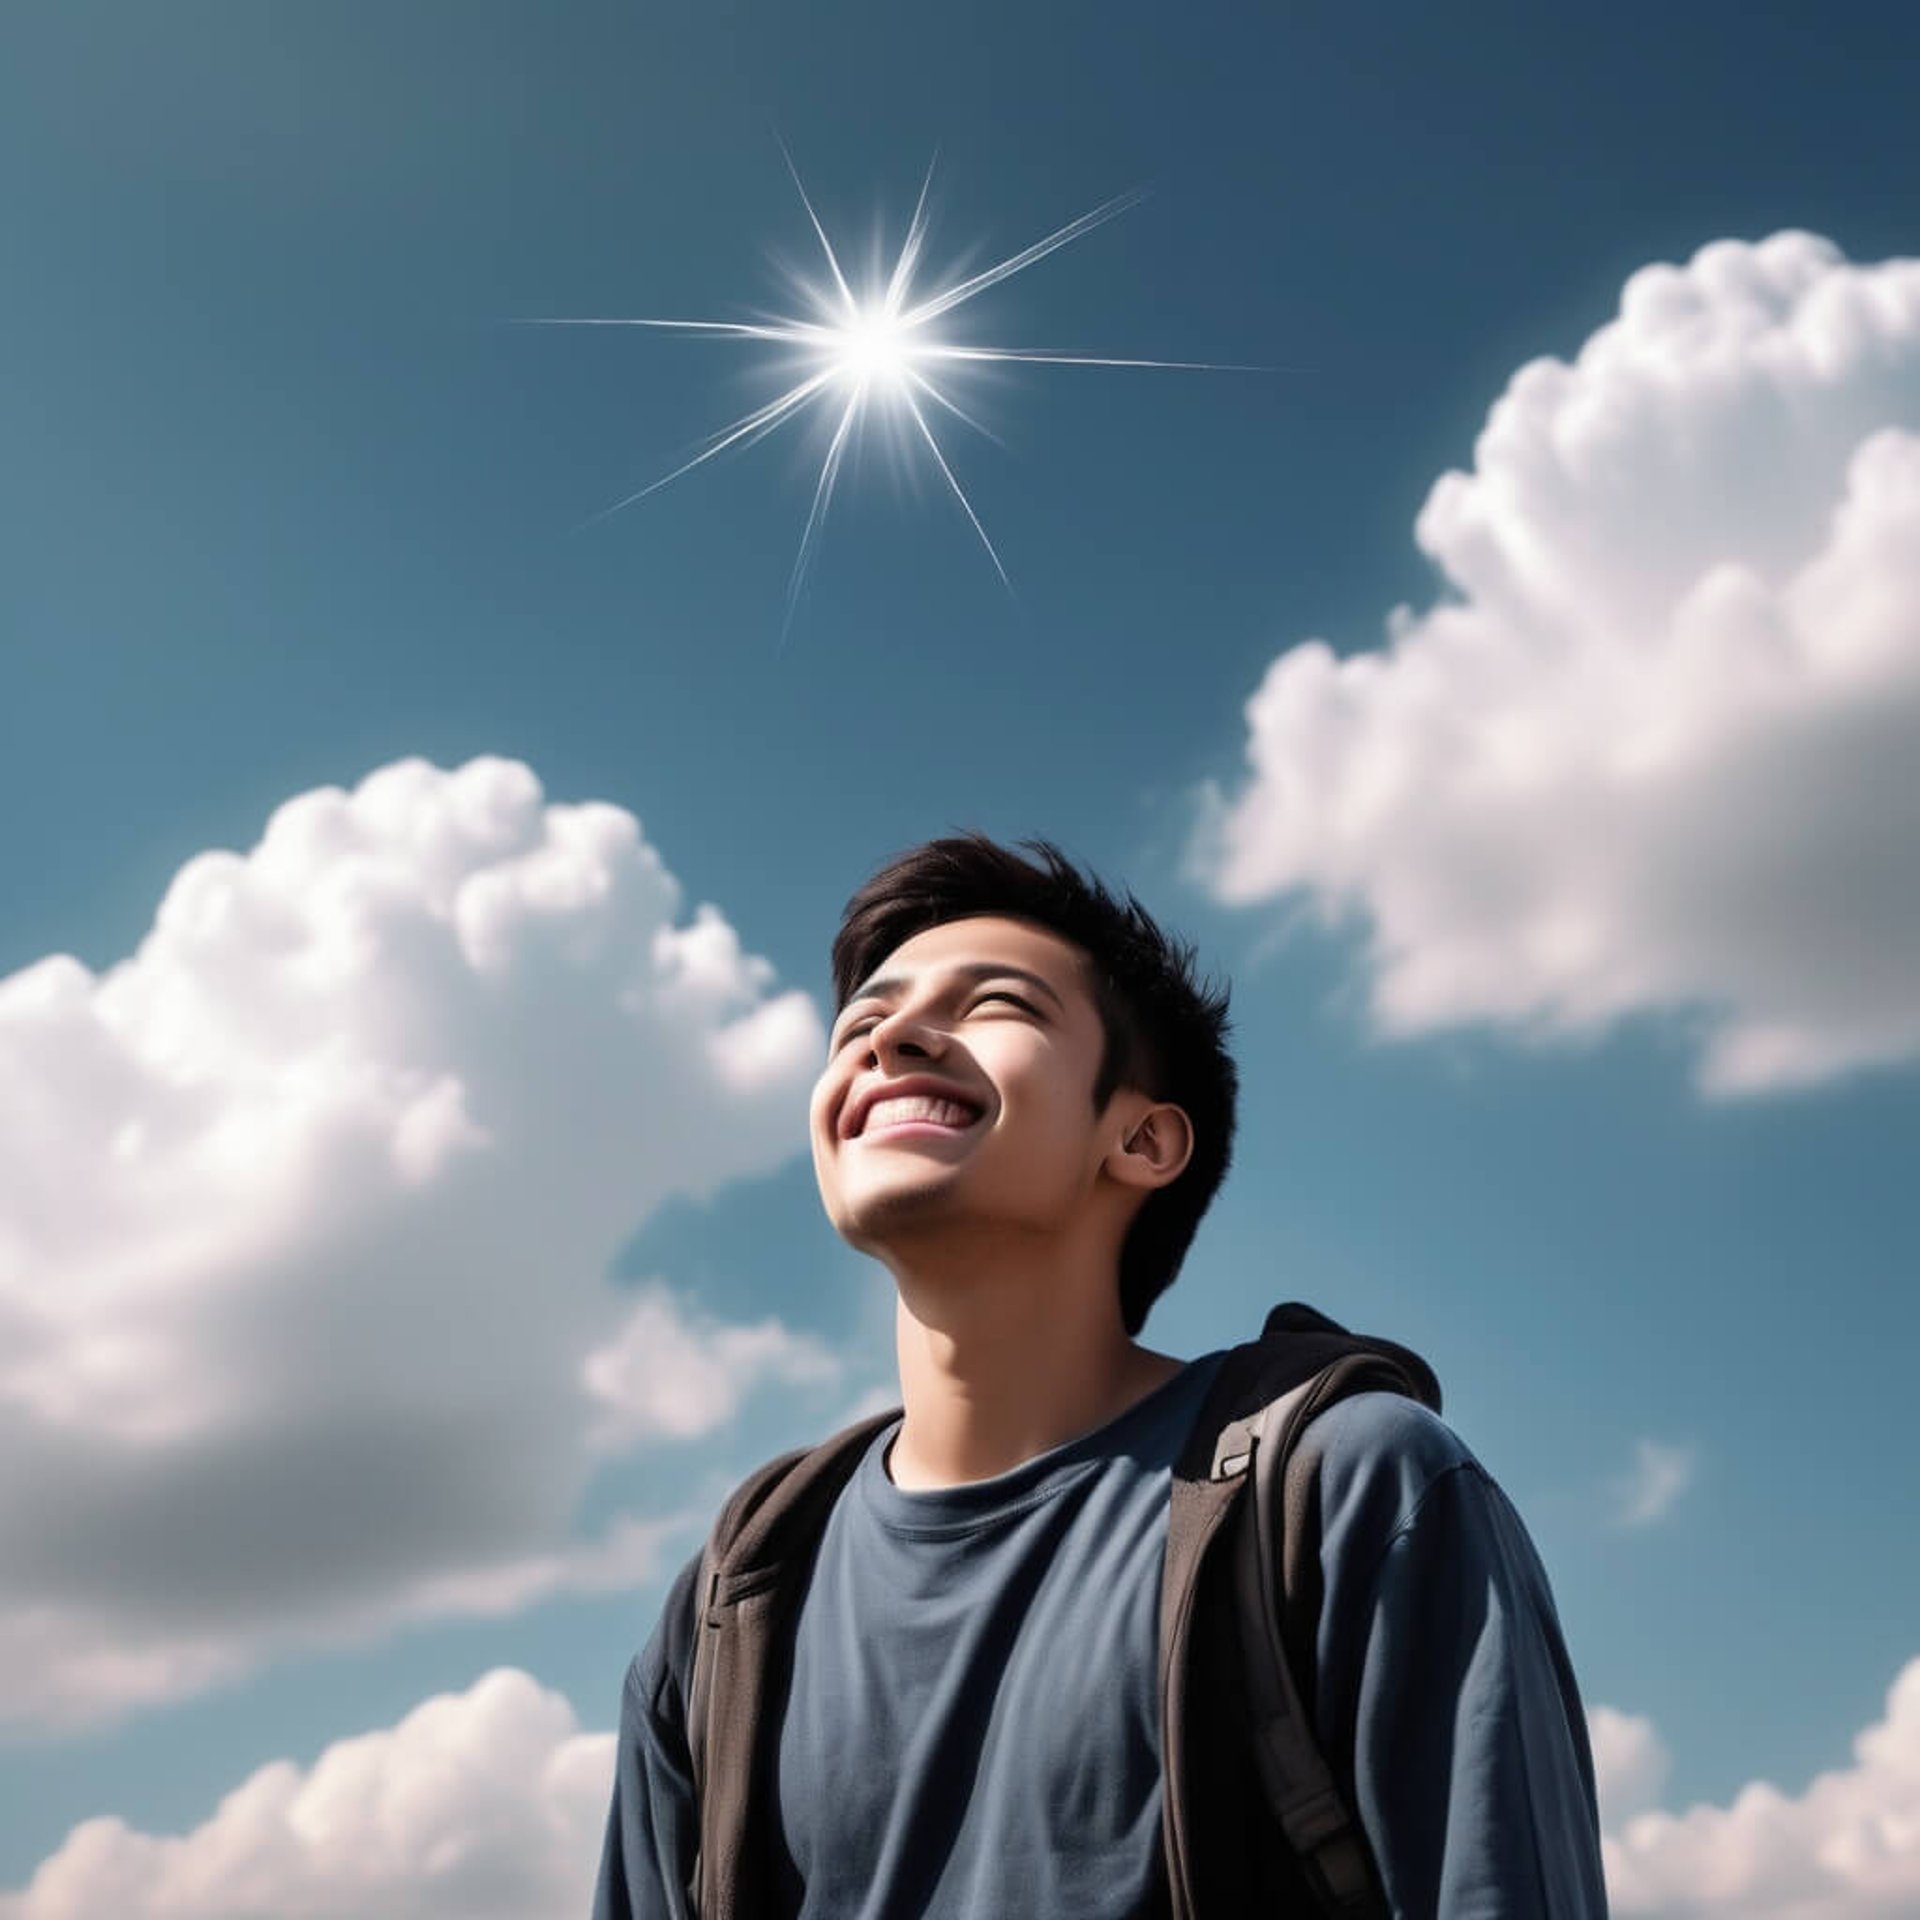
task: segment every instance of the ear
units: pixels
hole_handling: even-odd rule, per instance
[[[1176,1104],[1144,1103],[1130,1112],[1123,1110],[1114,1115],[1123,1129],[1118,1143],[1105,1159],[1105,1170],[1121,1184],[1145,1191],[1163,1188],[1179,1177],[1191,1159],[1194,1142],[1193,1128],[1185,1111]]]

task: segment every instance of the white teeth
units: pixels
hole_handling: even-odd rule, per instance
[[[960,1103],[932,1096],[897,1096],[878,1101],[867,1111],[861,1131],[870,1131],[887,1125],[918,1121],[959,1128],[969,1125],[974,1117],[973,1111]]]

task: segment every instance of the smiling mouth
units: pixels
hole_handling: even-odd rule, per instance
[[[907,1130],[955,1134],[965,1131],[980,1118],[980,1112],[961,1102],[932,1096],[901,1096],[876,1101],[865,1116],[857,1138],[868,1137],[879,1132],[895,1133]]]

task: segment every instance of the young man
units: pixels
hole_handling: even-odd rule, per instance
[[[809,1117],[820,1194],[835,1229],[893,1275],[902,1412],[865,1446],[809,1548],[755,1725],[722,1724],[731,1778],[760,1783],[749,1898],[700,1859],[702,1757],[687,1728],[703,1602],[689,1566],[627,1680],[596,1920],[755,1912],[813,1920],[1136,1920],[1169,1912],[1158,1666],[1170,1483],[1223,1358],[1183,1363],[1137,1340],[1152,1302],[1170,1282],[1230,1160],[1237,1076],[1225,1048],[1226,998],[1195,983],[1191,952],[1038,841],[1037,864],[976,835],[930,842],[886,866],[850,902],[834,947],[835,1024]],[[1316,1738],[1363,1833],[1379,1909],[1446,1920],[1585,1920],[1605,1913],[1586,1728],[1544,1575],[1514,1511],[1452,1431],[1412,1398],[1361,1391],[1313,1420],[1314,1482],[1300,1521],[1318,1607],[1291,1635]],[[1207,1847],[1201,1913],[1306,1915],[1314,1911],[1277,1824],[1245,1818]],[[1235,1726],[1237,1671],[1221,1636],[1195,1652],[1209,1725]],[[1234,1735],[1220,1734],[1214,1779],[1241,1773]]]

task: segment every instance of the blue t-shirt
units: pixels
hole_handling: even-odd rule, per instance
[[[1171,1471],[1217,1368],[1217,1359],[1189,1366],[1107,1426],[992,1479],[934,1491],[902,1492],[884,1465],[893,1430],[878,1435],[830,1517],[797,1624],[791,1685],[779,1736],[778,1801],[796,1920],[964,1920],[1023,1912],[1059,1920],[1120,1920],[1146,1907],[1160,1867],[1160,1774],[1155,1646]]]
[[[918,1494],[895,1488],[884,1470],[891,1429],[876,1440],[831,1514],[796,1629],[791,1679],[778,1724],[778,1816],[787,1909],[796,1920],[938,1920],[1022,1914],[1054,1920],[1133,1920],[1163,1899],[1156,1631],[1170,1473],[1220,1358],[1195,1362],[1107,1426],[988,1481]],[[1414,1401],[1370,1392],[1340,1403],[1316,1420],[1324,1602],[1316,1648],[1315,1719],[1322,1746],[1357,1810],[1395,1914],[1443,1920],[1596,1920],[1605,1913],[1585,1722],[1544,1574],[1513,1509],[1451,1430]],[[596,1920],[681,1920],[697,1836],[683,1725],[693,1608],[691,1567],[628,1678]]]

